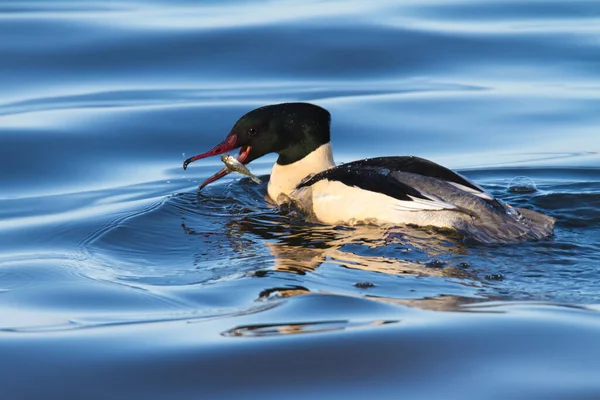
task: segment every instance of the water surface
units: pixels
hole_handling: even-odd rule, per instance
[[[369,3],[356,1],[195,2],[191,1],[57,2],[8,0],[0,5],[0,342],[1,398],[79,397],[96,398],[328,398],[528,399],[541,398],[590,399],[600,397],[600,349],[596,343],[600,330],[600,134],[600,3],[593,1],[418,1]],[[549,241],[506,245],[476,245],[458,236],[426,229],[328,226],[306,223],[264,201],[265,186],[231,175],[197,195],[196,185],[221,167],[218,158],[195,163],[185,172],[182,161],[219,143],[239,116],[257,106],[284,101],[311,101],[331,111],[333,145],[337,162],[384,155],[418,155],[457,169],[509,204],[536,209],[557,218],[556,236]],[[506,187],[515,176],[530,176],[539,188],[535,193],[508,193]],[[251,163],[252,170],[267,181],[273,155]]]

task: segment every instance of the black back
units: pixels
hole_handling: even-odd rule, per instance
[[[304,180],[296,187],[299,188],[310,186],[319,181],[325,179],[333,181],[338,181],[346,185],[360,188],[369,191],[381,193],[399,200],[412,201],[411,197],[431,200],[416,189],[399,181],[390,175],[390,170],[382,168],[362,168],[349,163],[323,171]]]
[[[414,200],[410,197],[431,200],[415,188],[399,181],[390,174],[394,172],[406,172],[430,177],[453,183],[459,184],[484,194],[482,189],[455,172],[428,160],[412,156],[393,156],[364,159],[337,166],[314,175],[302,181],[297,187],[300,188],[310,186],[323,179],[334,181],[339,181],[347,185],[358,187],[365,190],[381,193],[400,200],[407,201]],[[503,212],[504,208],[496,199],[490,200],[482,198],[488,205]]]
[[[342,165],[353,168],[383,168],[392,171],[398,171],[412,173],[431,177],[459,184],[479,192],[483,193],[482,189],[472,183],[457,173],[447,168],[428,160],[413,156],[395,156],[391,157],[384,157],[370,158],[352,162]]]

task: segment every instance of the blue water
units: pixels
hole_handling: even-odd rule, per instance
[[[3,0],[0,4],[0,343],[0,398],[91,398],[398,399],[600,399],[600,98],[600,2],[596,1],[358,1],[192,1],[186,0],[80,1]],[[372,156],[415,154],[459,170],[508,203],[538,210],[557,218],[556,237],[547,241],[506,245],[465,244],[462,238],[425,229],[323,226],[305,223],[264,201],[265,187],[233,174],[196,195],[197,184],[222,167],[218,158],[197,162],[184,172],[182,161],[219,143],[240,115],[258,106],[285,101],[311,101],[332,112],[332,138],[337,163]],[[505,188],[516,176],[529,176],[539,188],[535,193],[510,193]],[[266,179],[275,158],[270,155],[251,164],[252,170]]]

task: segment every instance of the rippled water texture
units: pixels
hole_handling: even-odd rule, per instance
[[[0,4],[0,343],[0,398],[258,398],[600,399],[600,156],[600,1],[337,1],[205,2],[153,0],[132,2],[3,0]],[[333,143],[337,163],[372,156],[415,154],[459,170],[511,205],[539,210],[558,219],[553,240],[507,245],[466,244],[459,236],[427,229],[326,226],[302,222],[293,212],[272,207],[263,199],[273,156],[252,163],[251,168],[266,182],[260,185],[233,175],[197,194],[196,185],[222,166],[217,158],[196,163],[184,172],[182,160],[218,144],[241,114],[262,104],[296,100],[313,102],[331,110]],[[518,175],[532,178],[538,190],[509,192],[506,185]]]

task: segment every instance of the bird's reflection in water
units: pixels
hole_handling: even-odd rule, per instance
[[[330,226],[306,222],[293,215],[286,214],[275,220],[270,216],[243,216],[236,220],[229,221],[225,226],[228,236],[237,238],[241,243],[247,241],[248,234],[260,238],[260,242],[266,247],[273,258],[275,271],[302,273],[315,270],[325,262],[336,264],[344,267],[389,274],[408,275],[470,277],[465,269],[446,265],[443,261],[435,260],[436,257],[445,257],[449,254],[459,255],[466,254],[466,249],[457,235],[453,237],[451,233],[405,227],[381,227],[367,224],[351,226]],[[240,251],[247,251],[250,246],[246,243]]]
[[[364,322],[360,322],[345,320],[337,320],[333,321],[326,321],[280,324],[268,324],[239,326],[221,333],[223,336],[246,337],[257,337],[311,333],[324,332],[344,330],[361,327],[378,326],[400,322],[396,320],[377,320]]]
[[[218,222],[214,223],[215,229],[211,234],[219,237],[218,241],[225,245],[231,253],[230,260],[243,259],[258,266],[250,275],[258,277],[282,272],[302,275],[316,270],[323,265],[335,264],[345,268],[392,275],[453,277],[467,281],[479,280],[466,263],[460,261],[469,253],[460,236],[451,232],[405,226],[398,227],[380,226],[359,223],[353,226],[333,226],[307,222],[301,211],[293,207],[279,209],[266,202],[257,202],[255,192],[251,196],[234,193],[238,189],[233,184],[225,196],[203,199],[202,214],[205,219],[214,217],[214,207],[220,211]],[[353,287],[351,294],[414,307],[441,310],[456,310],[460,304],[474,300],[457,296],[441,296],[425,299],[406,299],[374,297],[368,289],[359,294]],[[274,297],[289,297],[310,294],[310,290],[303,286],[287,286],[278,288],[264,289],[257,300],[268,300]],[[182,226],[185,233],[201,237],[207,234],[206,228],[200,233],[183,221]],[[197,257],[198,262],[206,258],[205,254]]]
[[[420,299],[405,299],[367,295],[362,297],[369,299],[387,303],[429,310],[442,311],[468,311],[461,307],[465,305],[482,302],[482,299],[478,298],[444,295]],[[287,298],[308,295],[313,293],[307,288],[300,286],[292,286],[288,287],[276,287],[263,290],[259,295],[258,300],[265,301],[280,298]],[[490,297],[484,300],[492,300]]]
[[[274,259],[275,269],[280,271],[297,272],[313,271],[326,261],[352,268],[391,274],[405,274],[435,276],[453,276],[458,272],[451,268],[445,268],[443,263],[430,262],[437,257],[444,257],[450,254],[456,255],[467,254],[467,250],[460,237],[452,232],[443,232],[438,230],[407,227],[384,227],[366,224],[358,224],[354,226],[331,226],[306,222],[295,214],[279,214],[272,212],[246,212],[242,210],[227,219],[220,229],[216,229],[212,232],[198,231],[183,218],[181,225],[186,234],[201,236],[217,236],[230,247],[231,253],[242,255],[256,249],[258,243],[267,248]]]

